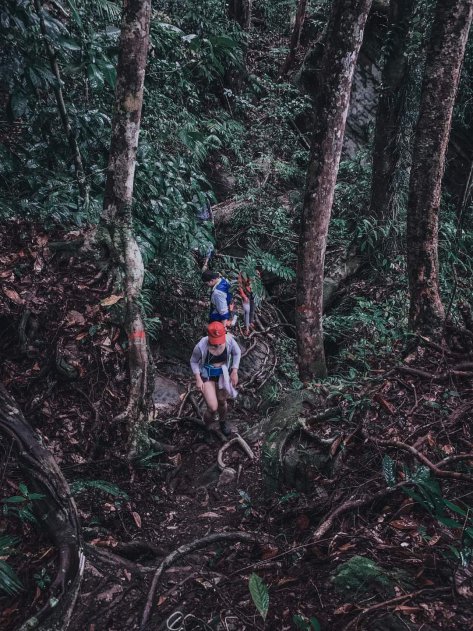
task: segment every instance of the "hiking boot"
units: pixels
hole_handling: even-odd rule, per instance
[[[223,435],[227,437],[231,435],[232,433],[232,431],[230,427],[226,422],[227,421],[221,421],[220,424],[220,429]]]

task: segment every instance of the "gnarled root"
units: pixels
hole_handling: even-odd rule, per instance
[[[49,597],[47,603],[36,615],[25,622],[20,630],[40,629],[47,631],[65,630],[69,624],[81,583],[85,559],[83,555],[79,521],[76,507],[67,483],[50,452],[42,446],[13,399],[8,394],[4,387],[0,385],[0,431],[14,440],[18,449],[18,462],[33,488],[44,495],[44,499],[34,503],[36,507],[42,513],[40,521],[45,524],[58,549],[59,558],[56,576],[49,590]]]

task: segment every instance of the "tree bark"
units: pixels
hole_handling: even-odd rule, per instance
[[[40,27],[51,68],[57,82],[57,86],[54,90],[58,109],[63,127],[67,137],[69,145],[73,155],[75,169],[79,192],[81,199],[81,206],[87,210],[89,203],[89,188],[87,184],[80,151],[75,134],[71,126],[64,99],[62,88],[63,83],[61,77],[59,66],[55,52],[48,38],[47,30],[42,6],[40,0],[34,0],[34,5],[40,21]]]
[[[251,23],[252,0],[229,0],[228,9],[228,16],[239,24],[243,30],[249,30]]]
[[[50,452],[42,446],[32,429],[23,416],[16,403],[9,395],[4,387],[0,385],[0,432],[10,437],[17,445],[19,465],[35,491],[44,494],[44,499],[35,501],[35,508],[40,514],[39,522],[45,525],[57,547],[59,556],[56,576],[49,589],[49,598],[41,610],[21,626],[20,631],[31,629],[40,629],[44,631],[63,631],[68,627],[70,619],[80,588],[85,560],[83,554],[80,527],[76,506],[67,483]]]
[[[128,335],[130,387],[127,409],[115,420],[127,420],[129,441],[128,451],[131,458],[147,443],[147,398],[148,350],[143,316],[138,301],[144,279],[144,267],[141,254],[134,235],[132,221],[132,200],[136,153],[140,128],[145,70],[148,50],[151,0],[126,0],[122,19],[115,100],[115,110],[112,125],[112,134],[102,220],[110,232],[114,246],[123,270],[126,300],[125,327]]]
[[[412,330],[427,335],[439,333],[444,321],[444,309],[439,290],[438,265],[438,221],[442,179],[454,105],[466,43],[473,13],[473,0],[438,0],[428,48],[421,97],[420,109],[414,144],[413,161],[410,180],[407,222],[407,258],[410,298],[409,324]]]
[[[303,382],[327,375],[323,339],[322,321],[324,262],[328,229],[348,110],[353,74],[361,43],[371,0],[334,0],[329,19],[321,68],[321,83],[315,106],[315,120],[302,214],[302,221],[299,244],[296,295],[296,331],[300,377]]]
[[[304,22],[307,3],[307,0],[298,0],[294,26],[291,37],[289,51],[285,61],[281,69],[280,74],[281,78],[285,77],[292,66],[294,62],[296,53],[299,47],[301,33]]]
[[[397,176],[406,163],[406,154],[410,154],[408,138],[406,140],[404,113],[406,102],[406,92],[409,88],[408,84],[408,64],[407,47],[409,40],[410,19],[414,6],[414,0],[390,0],[389,30],[391,34],[389,45],[390,52],[387,57],[382,73],[382,86],[377,110],[372,165],[372,180],[370,210],[370,215],[377,218],[383,224],[397,216],[401,185]]]

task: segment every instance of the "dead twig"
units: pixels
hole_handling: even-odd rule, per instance
[[[234,532],[213,533],[202,538],[181,546],[175,550],[164,559],[156,571],[149,591],[140,626],[140,631],[145,629],[149,620],[155,595],[160,578],[165,569],[169,567],[178,559],[194,551],[216,542],[223,541],[242,541],[250,543],[254,543],[261,540],[261,537],[250,533],[236,531]]]

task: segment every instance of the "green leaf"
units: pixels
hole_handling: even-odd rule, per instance
[[[265,621],[269,607],[269,595],[268,588],[257,574],[253,573],[249,579],[249,590],[253,601],[258,611]]]
[[[382,462],[383,473],[386,481],[389,487],[395,486],[396,482],[396,468],[395,463],[389,456],[385,455]]]
[[[81,492],[87,488],[93,488],[98,489],[107,493],[113,496],[128,499],[128,495],[123,491],[116,485],[108,482],[104,480],[79,480],[70,484],[71,493],[76,494]]]
[[[13,569],[4,561],[0,559],[0,589],[9,595],[13,595],[17,593],[23,589],[22,584]]]
[[[3,499],[2,502],[3,503],[9,503],[13,504],[18,503],[22,503],[26,501],[25,497],[21,496],[11,496],[11,497]]]

